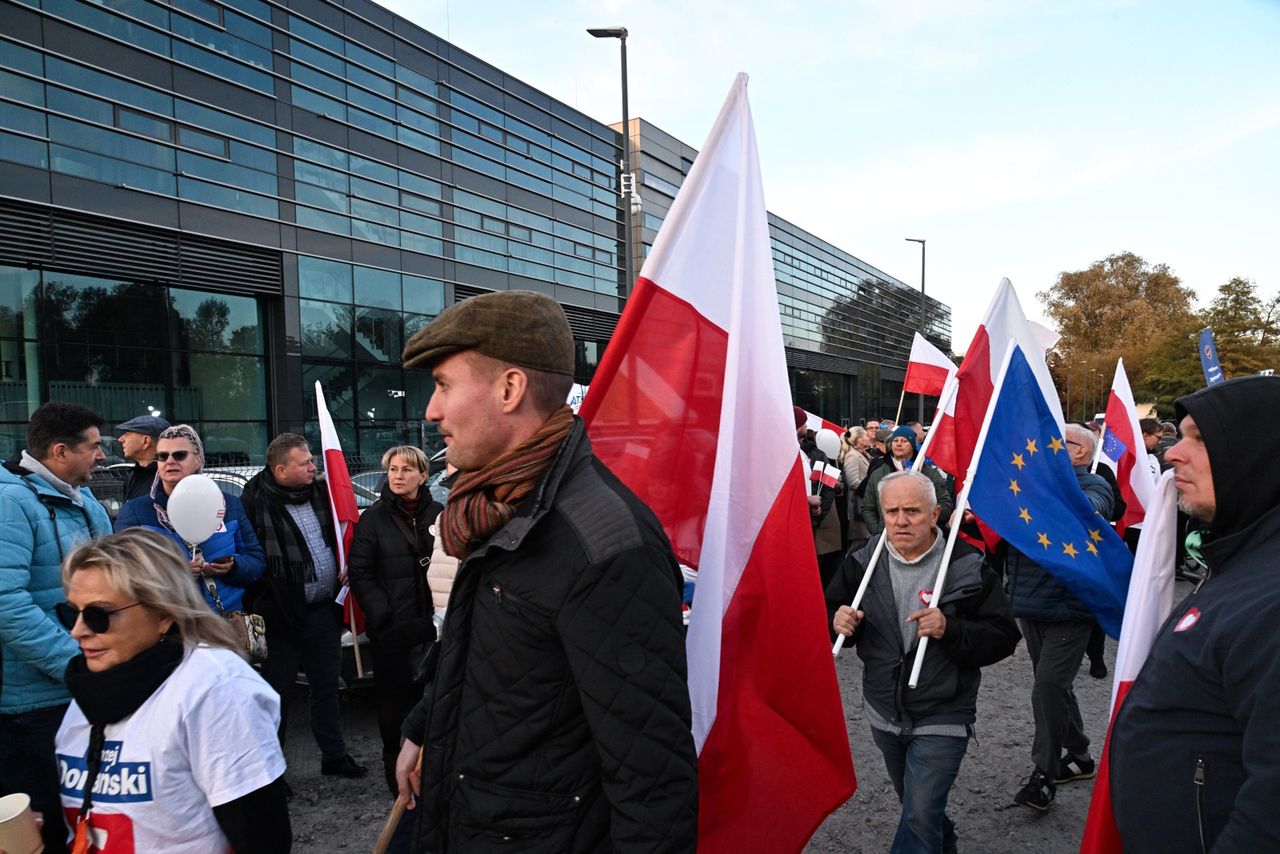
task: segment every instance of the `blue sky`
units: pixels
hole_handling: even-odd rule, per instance
[[[1170,267],[1207,302],[1218,285],[1237,275],[1253,279],[1266,297],[1280,291],[1280,0],[1220,0],[1216,2],[1047,2],[1020,0],[783,2],[750,4],[725,0],[635,0],[517,2],[398,0],[384,5],[528,83],[604,122],[621,118],[617,42],[588,37],[587,26],[627,26],[631,112],[699,148],[737,71],[747,71],[769,209],[914,286],[919,285],[919,247],[903,237],[928,239],[927,291],[953,306],[953,347],[966,347],[1000,276],[1011,278],[1029,315],[1041,316],[1035,293],[1051,285],[1057,275],[1126,249]]]

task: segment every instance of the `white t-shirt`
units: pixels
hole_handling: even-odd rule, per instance
[[[263,787],[283,775],[286,764],[276,735],[280,719],[278,696],[250,666],[231,651],[201,646],[189,651],[174,672],[132,715],[105,727],[104,751],[90,814],[90,850],[102,854],[134,854],[138,852],[165,852],[169,854],[213,854],[232,850],[211,810]],[[73,827],[83,800],[90,726],[77,703],[72,702],[55,737],[62,802],[68,825]]]

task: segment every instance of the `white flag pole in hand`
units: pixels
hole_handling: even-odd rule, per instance
[[[857,611],[868,587],[871,577],[885,546],[887,531],[887,527],[880,535],[851,604],[852,610]],[[940,417],[957,393],[959,385],[958,376],[953,373],[948,379],[940,398],[933,422],[936,426]],[[912,470],[922,469],[929,448],[935,435],[934,431],[930,429],[912,464]],[[847,636],[839,633],[833,646],[832,652],[833,656],[839,655]]]
[[[982,454],[1010,360],[1017,343],[1016,339],[1010,337],[991,397],[966,475],[965,483],[957,502],[955,513],[962,517],[968,506],[968,499],[976,474],[979,460]],[[949,564],[959,532],[960,524],[952,525],[940,566],[927,606],[932,609],[941,597],[946,580]],[[917,686],[929,637],[925,636],[920,638],[913,666],[907,686],[913,689]]]

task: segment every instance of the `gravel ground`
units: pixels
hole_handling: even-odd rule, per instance
[[[1075,854],[1078,850],[1092,788],[1092,780],[1059,786],[1055,806],[1046,814],[1011,806],[1014,795],[1031,769],[1030,749],[1034,728],[1030,703],[1032,671],[1024,643],[1012,657],[984,670],[977,731],[951,793],[949,811],[957,825],[961,851],[991,853],[1035,851],[1039,854]],[[357,780],[323,777],[307,719],[305,689],[300,687],[293,704],[286,749],[287,779],[296,794],[290,804],[296,850],[312,852],[371,851],[392,803],[382,780],[380,746],[372,707],[367,692],[347,691],[342,700],[348,750],[370,770],[367,777]],[[856,794],[818,829],[805,851],[857,854],[886,851],[896,828],[900,808],[861,713],[861,664],[854,653],[844,652],[836,662],[859,785]],[[1086,662],[1074,686],[1096,759],[1105,734],[1112,681],[1089,678]],[[1108,668],[1113,669],[1116,643],[1108,639],[1106,653]],[[1189,585],[1179,581],[1175,601],[1189,592]]]

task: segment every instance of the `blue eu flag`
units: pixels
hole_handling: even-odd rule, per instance
[[[1119,636],[1132,566],[1132,555],[1104,518],[1097,514],[1079,486],[1063,437],[1021,349],[1013,350],[968,498],[971,509],[1007,542],[1055,575],[1091,610],[1104,630],[1113,637]]]

